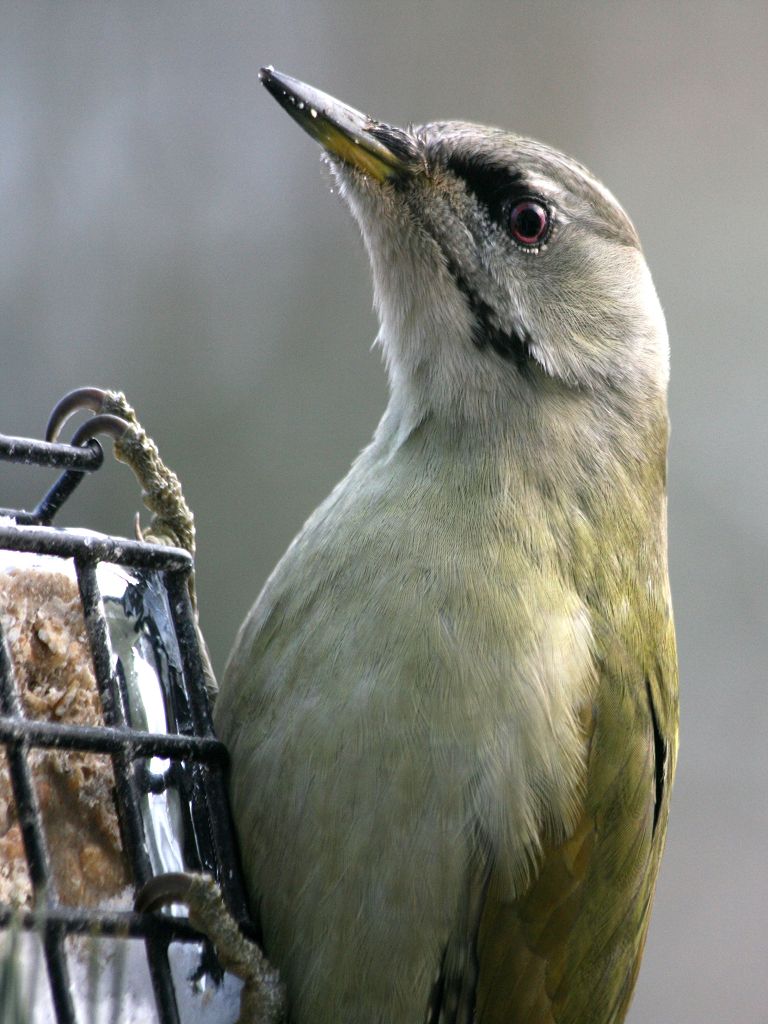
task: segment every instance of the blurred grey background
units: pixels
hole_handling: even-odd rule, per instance
[[[39,436],[52,403],[68,389],[91,382],[124,390],[182,481],[198,521],[198,583],[204,628],[220,671],[235,629],[280,553],[370,436],[385,403],[385,374],[370,346],[376,332],[366,259],[351,217],[331,191],[316,148],[256,81],[259,63],[272,63],[379,117],[400,123],[450,117],[497,123],[544,140],[580,158],[616,192],[638,227],[666,310],[672,343],[671,559],[682,672],[682,749],[667,852],[644,966],[630,1017],[632,1023],[768,1022],[768,765],[766,671],[768,660],[768,433],[764,397],[768,374],[768,6],[764,3],[543,3],[326,0],[322,2],[4,2],[0,8],[0,431]],[[130,534],[138,492],[129,471],[115,464],[84,484],[61,521]],[[0,505],[32,504],[51,477],[0,466]]]

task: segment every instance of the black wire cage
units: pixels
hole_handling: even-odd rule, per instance
[[[226,750],[213,734],[205,683],[205,670],[188,586],[194,563],[186,550],[53,526],[53,518],[80,481],[103,464],[103,451],[97,440],[80,431],[75,444],[62,444],[0,435],[0,459],[33,467],[47,467],[63,471],[33,511],[0,508],[0,553],[8,564],[40,568],[42,558],[65,570],[79,599],[102,723],[90,725],[32,717],[25,709],[10,646],[0,624],[0,759],[4,745],[9,784],[28,877],[29,897],[21,907],[16,900],[0,903],[0,931],[18,930],[36,936],[45,971],[39,969],[36,987],[47,978],[47,1000],[57,1024],[83,1024],[84,1015],[73,975],[71,944],[75,936],[96,936],[137,947],[145,959],[152,1010],[159,1024],[184,1024],[189,970],[174,964],[173,951],[196,945],[197,980],[213,988],[222,980],[212,951],[178,908],[161,914],[134,913],[132,896],[153,877],[170,869],[208,873],[219,883],[227,907],[246,933],[251,932],[225,789]],[[40,751],[79,752],[111,761],[113,784],[110,788],[129,880],[127,898],[116,908],[113,900],[89,906],[62,899],[51,856],[51,836],[47,834],[34,762]]]

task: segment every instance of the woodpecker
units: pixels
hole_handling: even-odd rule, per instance
[[[215,727],[231,753],[231,796],[246,878],[268,956],[282,973],[292,1024],[616,1024],[624,1020],[640,963],[664,841],[677,746],[677,665],[667,566],[666,493],[668,342],[664,318],[634,226],[613,196],[584,166],[546,145],[496,128],[450,121],[400,129],[372,119],[295,79],[266,67],[260,78],[279,103],[325,149],[325,159],[361,230],[370,261],[390,398],[372,441],[308,521],[272,573],[240,631],[215,704]]]

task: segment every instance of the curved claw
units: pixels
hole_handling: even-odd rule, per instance
[[[131,425],[126,420],[111,414],[102,414],[94,416],[78,429],[70,442],[72,446],[81,446],[98,434],[106,434],[117,440],[122,438]]]
[[[158,910],[165,906],[176,903],[186,904],[195,876],[180,872],[168,872],[152,878],[142,886],[135,896],[134,907],[137,912],[144,913]]]
[[[55,443],[65,422],[76,412],[81,409],[89,409],[96,413],[101,412],[107,392],[97,387],[81,387],[70,392],[59,401],[51,413],[46,428],[45,441]]]

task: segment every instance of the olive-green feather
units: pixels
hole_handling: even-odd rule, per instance
[[[651,601],[639,588],[656,566],[657,547],[651,542],[639,559],[602,559],[597,588],[601,603],[592,609],[600,660],[600,676],[593,704],[584,714],[589,750],[583,814],[566,842],[544,848],[536,878],[522,897],[511,902],[492,872],[478,934],[477,1024],[581,1024],[598,1014],[601,1022],[617,1024],[624,1019],[633,990],[646,937],[653,895],[665,839],[670,791],[676,763],[678,719],[676,651],[665,573],[655,577],[659,585]],[[641,522],[646,514],[639,499],[635,507]],[[632,531],[631,515],[617,527]],[[638,553],[632,543],[624,551]]]

